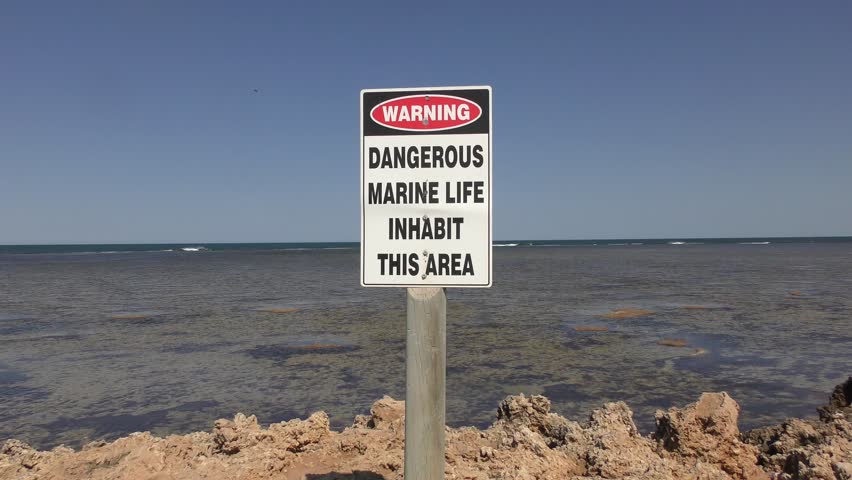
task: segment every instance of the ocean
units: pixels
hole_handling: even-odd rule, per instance
[[[329,413],[334,428],[343,428],[384,394],[405,398],[405,293],[402,288],[370,289],[359,287],[359,249],[355,243],[249,244],[198,244],[0,246],[0,439],[18,438],[40,448],[81,444],[147,430],[159,435],[210,429],[214,420],[240,412],[257,415],[262,424],[305,416],[320,409]],[[834,386],[852,373],[852,237],[815,238],[544,241],[502,240],[494,252],[494,286],[490,289],[448,289],[447,364],[447,419],[452,426],[490,424],[499,401],[509,394],[544,394],[553,401],[553,411],[580,421],[604,401],[627,401],[643,434],[653,429],[653,411],[694,402],[702,391],[727,391],[742,405],[741,429],[764,425],[792,416],[812,416]],[[651,312],[635,318],[609,318],[610,311],[631,308]],[[679,347],[658,344],[663,339],[682,340]]]
[[[140,252],[163,252],[209,250],[223,251],[228,250],[256,251],[273,250],[311,250],[334,249],[357,249],[360,245],[356,242],[301,242],[279,243],[268,242],[266,243],[170,243],[130,244],[124,243],[114,244],[0,245],[0,254],[88,254],[101,253],[106,254]],[[852,237],[745,237],[743,238],[682,238],[660,239],[597,239],[575,240],[504,240],[493,243],[497,247],[548,247],[669,245],[724,244],[756,244],[817,243],[852,243]]]

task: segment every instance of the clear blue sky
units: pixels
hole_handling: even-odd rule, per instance
[[[4,2],[0,16],[0,243],[286,241],[354,241],[359,237],[358,182],[358,95],[361,88],[487,84],[494,87],[494,238],[591,238],[810,235],[852,235],[852,1],[767,1],[643,2],[428,2],[415,7],[408,2]]]

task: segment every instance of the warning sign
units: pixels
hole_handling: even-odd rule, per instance
[[[491,88],[486,86],[470,87],[365,90],[361,91],[361,285],[369,287],[491,287],[492,245],[491,208],[492,204],[491,111]]]

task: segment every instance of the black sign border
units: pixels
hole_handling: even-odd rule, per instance
[[[488,86],[471,86],[469,87],[429,87],[382,89],[366,89],[361,91],[360,98],[361,116],[360,127],[360,199],[361,207],[360,280],[362,287],[434,288],[456,287],[463,288],[491,288],[493,283],[493,234],[492,217],[493,195],[492,191],[493,177],[492,161],[493,157],[492,108],[492,88]],[[364,253],[365,243],[364,214],[365,210],[364,179],[364,136],[405,136],[436,135],[438,134],[487,134],[489,147],[488,158],[489,199],[488,210],[488,280],[486,284],[458,284],[442,283],[437,285],[425,284],[382,284],[365,282],[365,257]],[[370,112],[375,105],[390,99],[405,96],[433,93],[438,92],[444,95],[458,96],[475,102],[483,110],[480,118],[468,125],[456,129],[424,132],[397,130],[379,125],[370,118]],[[371,97],[369,103],[364,103],[367,96]],[[484,101],[480,95],[485,95]],[[368,135],[368,131],[375,133]],[[484,125],[487,129],[482,131]]]

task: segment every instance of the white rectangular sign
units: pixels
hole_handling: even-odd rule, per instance
[[[491,223],[492,189],[491,88],[487,86],[362,90],[361,98],[361,284],[366,287],[490,287],[492,282],[492,228]]]

